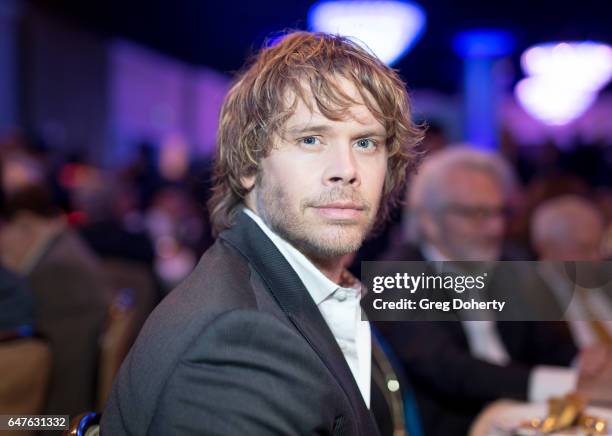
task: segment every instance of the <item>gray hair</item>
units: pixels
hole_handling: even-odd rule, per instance
[[[602,232],[605,225],[603,216],[594,204],[584,198],[574,195],[564,195],[544,202],[535,209],[530,221],[530,226],[531,240],[534,245],[544,244],[552,240],[557,240],[565,235],[577,226],[581,225],[584,219],[592,219],[601,223]]]
[[[446,177],[452,170],[465,169],[487,173],[498,183],[507,201],[515,191],[517,185],[515,173],[508,163],[501,155],[476,149],[474,146],[466,144],[457,144],[431,154],[425,159],[408,185],[406,207],[404,211],[404,226],[407,238],[418,243],[419,235],[419,211],[434,211],[446,205],[449,200],[446,196],[447,188]]]

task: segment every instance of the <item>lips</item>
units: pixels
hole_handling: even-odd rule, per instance
[[[362,214],[365,209],[363,206],[355,203],[345,202],[335,202],[317,206],[314,208],[317,212],[325,217],[337,220],[355,220]]]
[[[332,209],[345,209],[364,210],[364,207],[355,203],[345,202],[332,202],[334,203],[330,203],[322,205],[316,206],[317,208]]]

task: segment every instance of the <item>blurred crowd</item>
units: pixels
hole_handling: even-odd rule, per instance
[[[160,157],[155,147],[145,143],[139,145],[132,161],[111,170],[100,167],[80,156],[57,154],[43,144],[20,133],[5,136],[0,142],[1,215],[0,224],[0,338],[5,346],[0,348],[0,362],[7,365],[6,372],[14,373],[15,358],[24,371],[0,382],[0,408],[5,413],[39,413],[75,415],[87,410],[101,410],[115,373],[146,318],[161,298],[189,273],[211,241],[205,205],[210,176],[208,162],[191,162],[190,167],[170,153]]]
[[[117,369],[148,314],[162,298],[192,270],[202,253],[212,243],[206,206],[211,180],[211,160],[160,152],[156,144],[139,143],[131,160],[112,168],[101,167],[84,156],[59,154],[39,141],[19,132],[0,138],[1,216],[0,227],[0,340],[16,348],[1,352],[13,356],[19,351],[23,376],[0,382],[0,400],[11,398],[10,404],[0,404],[3,413],[27,409],[35,413],[75,415],[84,411],[101,409]],[[467,145],[448,144],[442,129],[433,123],[421,148],[423,161],[409,183],[404,206],[393,212],[393,223],[366,243],[355,258],[351,269],[358,274],[361,260],[612,260],[612,146],[580,144],[565,150],[549,144],[519,148],[505,137],[498,153],[485,153]],[[597,327],[588,325],[502,326],[466,323],[462,326],[410,323],[401,327],[382,326],[414,385],[426,434],[462,434],[483,405],[497,398],[539,399],[547,394],[534,392],[532,367],[539,365],[569,367],[580,349],[602,342],[612,344],[612,324]],[[563,288],[553,270],[542,278]],[[18,345],[10,338],[27,338],[31,343]],[[612,310],[612,304],[595,302],[598,307]],[[25,387],[37,395],[19,395]]]

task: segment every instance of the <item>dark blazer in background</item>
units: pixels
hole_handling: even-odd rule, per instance
[[[377,435],[378,431],[343,355],[321,314],[298,276],[274,245],[251,219],[243,213],[238,213],[233,227],[221,234],[216,242],[204,255],[193,273],[156,308],[148,320],[122,366],[102,416],[101,429],[103,435],[312,435]]]
[[[387,339],[403,363],[406,371],[411,378],[416,395],[425,435],[465,435],[473,420],[486,404],[500,398],[508,398],[526,401],[530,372],[534,365],[555,365],[568,366],[577,352],[564,325],[557,323],[531,322],[497,322],[498,332],[512,360],[505,366],[495,365],[472,356],[466,336],[460,323],[452,321],[442,322],[416,322],[386,322],[382,329]]]
[[[109,295],[104,275],[100,269],[97,257],[72,229],[65,229],[50,240],[26,278],[34,296],[34,324],[36,329],[49,343],[52,355],[52,367],[44,413],[75,415],[94,408],[96,400],[99,354],[99,342],[105,326],[109,301]]]
[[[532,368],[537,365],[550,365],[569,366],[577,351],[565,322],[496,322],[497,331],[510,357],[510,362],[504,366],[492,364],[472,356],[466,335],[460,321],[416,322],[380,322],[377,326],[403,364],[406,372],[412,382],[416,395],[425,435],[432,436],[466,435],[472,421],[487,403],[500,398],[527,400],[529,379]],[[405,246],[389,256],[385,256],[385,260],[425,261],[419,250],[411,246]]]

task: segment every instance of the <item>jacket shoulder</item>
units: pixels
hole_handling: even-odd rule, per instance
[[[122,403],[121,409],[133,411],[132,417],[139,428],[151,419],[155,400],[163,389],[164,383],[171,373],[181,357],[206,327],[223,314],[238,310],[257,310],[255,291],[251,285],[251,271],[248,262],[229,246],[218,240],[202,257],[195,269],[178,287],[171,291],[149,316],[135,342],[123,363],[116,379],[107,407],[110,414]]]

